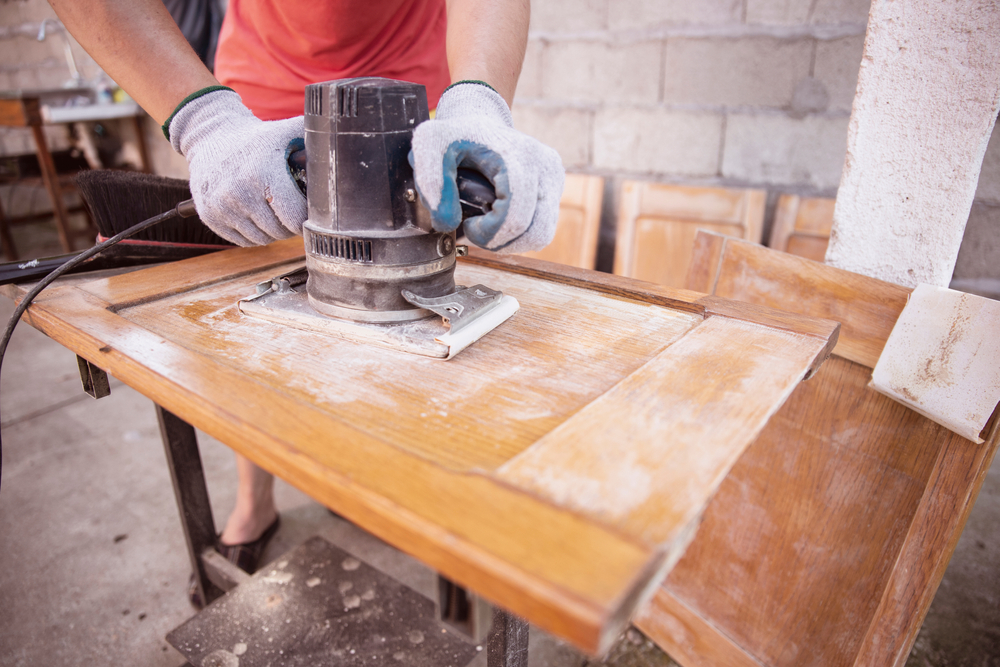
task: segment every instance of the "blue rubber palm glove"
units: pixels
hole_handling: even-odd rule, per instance
[[[502,97],[491,88],[481,83],[469,82],[455,85],[446,90],[438,104],[435,118],[419,125],[414,132],[410,161],[414,168],[415,183],[423,203],[430,210],[433,227],[440,232],[454,231],[462,221],[456,175],[459,166],[477,170],[493,182],[497,198],[490,213],[465,220],[465,234],[471,242],[486,249],[508,253],[515,253],[541,249],[550,243],[555,232],[565,174],[559,155],[552,149],[513,128],[511,112]]]
[[[301,143],[304,134],[303,117],[264,122],[256,118],[234,91],[219,88],[201,91],[181,104],[168,121],[168,136],[174,148],[187,159],[192,194],[200,219],[221,237],[241,246],[262,245],[300,233],[307,214],[306,199],[291,176],[287,161],[288,154],[293,146]]]

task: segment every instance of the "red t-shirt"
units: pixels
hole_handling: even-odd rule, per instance
[[[434,108],[440,95],[450,82],[445,49],[446,17],[445,0],[230,0],[221,30],[214,72],[221,83],[234,89],[256,116],[263,120],[276,120],[304,114],[304,88],[307,84],[349,77],[378,76],[419,83],[426,86],[429,106]]]

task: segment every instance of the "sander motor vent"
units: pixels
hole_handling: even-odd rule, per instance
[[[310,244],[309,251],[314,255],[343,261],[369,263],[373,262],[372,255],[372,242],[368,240],[339,236],[319,234],[314,232],[308,236]]]

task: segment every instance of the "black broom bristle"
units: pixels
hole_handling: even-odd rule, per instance
[[[144,173],[119,170],[87,170],[79,173],[76,180],[80,192],[102,237],[111,237],[146,219],[173,208],[179,203],[192,197],[187,181]],[[202,223],[198,216],[188,218],[175,218],[152,227],[134,236],[136,240],[216,246],[233,246]]]

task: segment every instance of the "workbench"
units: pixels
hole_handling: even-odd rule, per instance
[[[119,275],[52,286],[27,310],[25,321],[77,353],[95,378],[104,370],[157,403],[169,459],[178,464],[194,444],[196,426],[344,517],[501,608],[512,623],[522,618],[594,655],[607,649],[638,607],[653,594],[693,538],[706,505],[735,462],[793,390],[821,364],[837,342],[839,323],[534,260],[475,252],[459,261],[455,281],[464,285],[486,284],[515,297],[522,307],[513,317],[451,361],[435,360],[248,318],[237,309],[238,300],[254,294],[255,285],[303,264],[300,238],[261,247],[236,249]],[[199,462],[195,469],[172,466],[193,565],[210,599],[213,585],[206,566],[216,530],[197,497],[205,490]],[[506,662],[490,653],[490,665]]]

